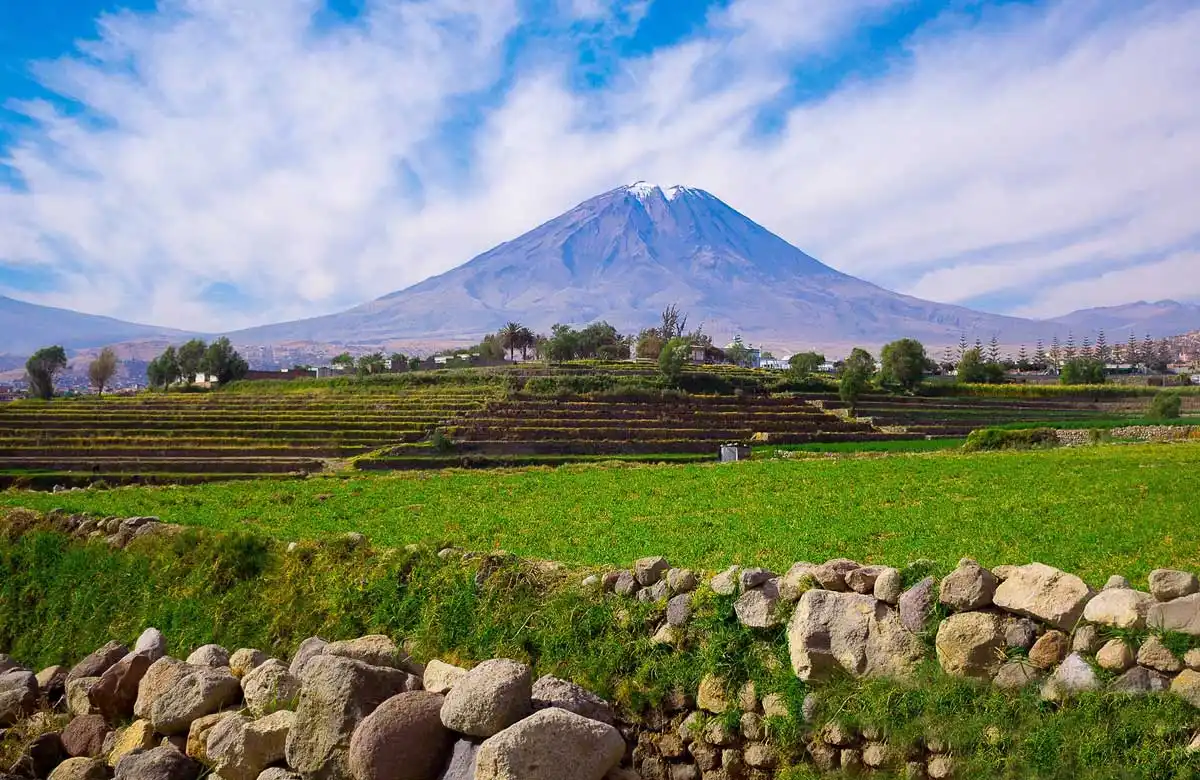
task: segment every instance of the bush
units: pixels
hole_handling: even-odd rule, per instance
[[[1179,393],[1173,392],[1159,392],[1151,400],[1148,417],[1154,420],[1180,419],[1182,407],[1182,399]]]
[[[1055,430],[1050,428],[1041,428],[1014,430],[1007,430],[996,428],[986,428],[973,431],[968,435],[964,450],[969,451],[981,451],[1056,447],[1059,443]]]
[[[1062,368],[1060,379],[1062,385],[1097,385],[1106,383],[1105,367],[1101,361],[1090,358],[1078,358],[1066,362]]]

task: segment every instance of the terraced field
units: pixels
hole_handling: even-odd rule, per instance
[[[110,482],[184,482],[264,476],[287,476],[324,471],[333,462],[390,446],[424,440],[435,427],[482,407],[500,391],[492,385],[409,390],[392,394],[336,394],[318,391],[267,396],[231,393],[152,395],[125,397],[62,399],[50,403],[16,402],[0,406],[0,486],[22,479],[38,484],[76,484],[100,478]]]

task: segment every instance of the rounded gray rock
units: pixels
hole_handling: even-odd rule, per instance
[[[242,678],[241,686],[247,707],[255,717],[262,717],[276,710],[295,708],[301,689],[301,682],[289,672],[288,667],[278,660],[271,659],[253,669]]]
[[[187,733],[192,722],[203,716],[213,714],[241,698],[240,682],[226,670],[201,667],[189,673],[172,686],[157,699],[151,708],[150,719],[156,732],[168,736]]]
[[[531,672],[528,666],[508,659],[494,659],[480,664],[463,677],[447,695],[441,711],[442,722],[448,728],[466,735],[480,737],[491,737],[528,715],[532,708],[532,687]]]
[[[597,695],[570,681],[547,675],[538,679],[532,686],[532,706],[535,711],[556,707],[599,722],[610,724],[614,723],[614,715],[611,706]]]
[[[32,672],[21,670],[11,670],[0,675],[0,727],[10,726],[33,712],[38,702],[38,689],[36,677]]]
[[[225,648],[215,644],[208,644],[198,648],[187,657],[186,662],[194,666],[214,668],[230,667],[230,654]]]
[[[148,750],[136,750],[123,756],[117,763],[115,771],[115,780],[197,780],[201,769],[200,765],[172,747],[159,747]]]
[[[625,742],[614,727],[556,708],[542,710],[487,739],[481,746],[478,754],[475,780],[602,780],[606,773],[618,765],[625,751]]]
[[[455,737],[441,722],[440,713],[444,696],[426,691],[414,691],[399,694],[386,701],[362,721],[352,736],[349,751],[349,768],[354,780],[437,780],[440,771],[447,762]]]

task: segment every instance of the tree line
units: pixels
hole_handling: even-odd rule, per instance
[[[65,351],[61,344],[37,350],[26,362],[26,377],[29,388],[29,393],[32,397],[49,400],[54,396],[56,376],[69,367]],[[96,389],[98,395],[102,395],[115,375],[120,363],[113,347],[106,347],[89,363],[88,370],[89,383]]]
[[[165,390],[176,384],[182,384],[186,387],[193,386],[198,375],[212,376],[222,385],[243,378],[249,370],[249,364],[233,347],[228,338],[222,337],[208,344],[199,339],[192,339],[176,349],[172,344],[147,365],[146,373],[151,388]]]

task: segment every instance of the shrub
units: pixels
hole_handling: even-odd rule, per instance
[[[1063,366],[1059,381],[1064,385],[1095,385],[1104,384],[1106,380],[1104,364],[1098,360],[1090,358],[1079,358],[1067,361]]]
[[[1180,394],[1175,392],[1159,392],[1151,400],[1148,417],[1154,420],[1178,419],[1181,415],[1182,401]]]
[[[1020,449],[1045,448],[1058,446],[1059,442],[1055,430],[1050,428],[1007,430],[996,428],[985,428],[973,431],[968,435],[964,450],[969,451],[978,451]]]

